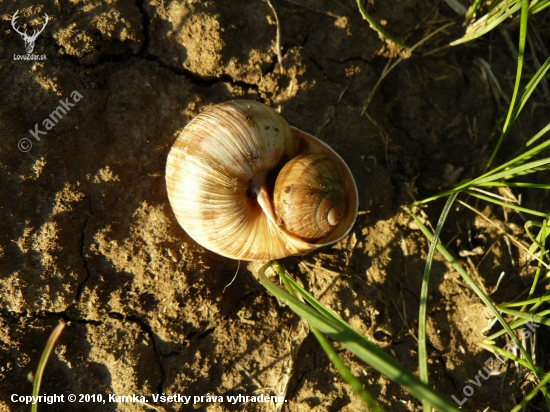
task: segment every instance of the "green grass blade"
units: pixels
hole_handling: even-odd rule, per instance
[[[509,179],[514,177],[520,174],[525,174],[531,171],[550,164],[550,157],[542,159],[523,164],[504,171],[498,173],[492,174],[484,178],[476,179],[476,182],[472,186],[480,186],[485,183],[494,181],[500,179]]]
[[[533,215],[548,218],[550,215],[530,209],[513,204],[504,202],[494,198],[480,194],[476,192],[470,191],[465,191],[465,193],[471,196],[508,208]]]
[[[513,412],[518,412],[524,408],[536,395],[539,391],[545,387],[548,382],[550,382],[550,372],[544,376],[544,377],[526,397],[515,407],[510,411]]]
[[[527,305],[535,303],[542,303],[550,300],[550,294],[547,294],[543,295],[543,296],[520,301],[501,304],[496,307],[500,309],[515,307]],[[550,291],[546,292],[550,293]]]
[[[357,0],[357,4],[360,11],[364,19],[368,21],[369,25],[382,36],[386,38],[392,42],[406,50],[410,50],[410,47],[400,41],[396,39],[384,30],[366,11],[360,0]]]
[[[351,386],[354,391],[358,394],[371,411],[376,412],[382,412],[384,411],[376,402],[367,390],[363,386],[363,385],[351,372],[340,358],[330,343],[325,337],[325,336],[316,329],[312,327],[311,329],[323,349],[331,361],[342,377],[343,380]]]
[[[532,138],[526,143],[527,148],[528,147],[545,134],[550,130],[550,123],[547,125]]]
[[[515,84],[513,93],[509,108],[508,114],[501,134],[487,164],[486,169],[490,167],[500,148],[504,139],[508,132],[509,128],[513,123],[521,107],[516,107],[516,101],[520,85],[521,77],[523,66],[527,29],[529,9],[529,0],[521,0],[520,32],[518,51],[518,58]],[[531,92],[529,92],[525,98],[523,105],[526,102]]]
[[[539,249],[545,249],[543,245],[547,238],[548,234],[546,228],[548,224],[548,220],[543,220],[543,222],[533,221],[529,221],[525,222],[524,228],[526,233],[533,243],[530,247],[529,250],[530,253],[535,253]],[[533,235],[532,236],[530,229],[532,227],[540,227],[541,229],[535,238]],[[541,259],[544,258],[545,252],[541,252]]]
[[[426,346],[427,344],[426,323],[427,319],[427,306],[429,290],[429,281],[432,264],[436,248],[441,231],[452,206],[458,194],[458,192],[449,197],[441,214],[435,230],[435,234],[431,242],[428,253],[422,283],[419,309],[418,332],[418,346],[419,344],[418,356],[420,379],[427,384],[429,383],[428,358]],[[423,406],[424,412],[431,412],[431,405],[427,400],[423,400]]]
[[[427,398],[434,406],[446,411],[460,412],[457,408],[449,401],[422,382],[402,366],[392,357],[374,344],[350,326],[345,327],[324,316],[313,308],[301,302],[289,293],[283,290],[268,279],[263,272],[266,266],[258,272],[259,279],[263,286],[285,303],[296,313],[307,321],[310,325],[338,342],[376,370],[406,389],[419,399]]]
[[[512,122],[515,120],[527,102],[534,90],[538,84],[544,77],[546,73],[550,68],[550,56],[535,74],[526,86],[519,100],[518,105],[513,111],[513,117]],[[527,29],[525,27],[525,32]],[[518,82],[519,85],[519,79]]]
[[[516,329],[521,326],[522,326],[530,321],[523,319],[519,319],[509,323],[510,328],[512,329]],[[508,332],[502,328],[501,330],[487,337],[484,341],[484,342],[488,341],[492,341],[506,333]],[[541,312],[536,315],[541,316],[548,314],[549,312],[550,314],[550,310],[546,310]]]
[[[516,356],[513,354],[497,346],[493,345],[482,345],[488,350],[492,351],[496,355],[502,355],[506,357],[511,361],[516,362],[520,364],[527,369],[542,375],[545,373],[541,369],[535,366],[533,370],[527,361],[521,358]]]
[[[503,13],[495,19],[488,23],[489,15],[485,15],[477,21],[471,26],[471,30],[467,31],[466,35],[460,39],[454,41],[449,45],[453,46],[467,42],[471,41],[482,36],[495,28],[504,21],[510,16],[521,8],[522,4],[518,2],[511,7],[507,8],[503,8]]]
[[[33,382],[33,389],[32,396],[35,397],[39,396],[40,387],[44,371],[48,360],[54,347],[57,340],[61,334],[65,326],[65,322],[60,322],[53,331],[50,336],[47,342],[39,362]],[[32,404],[32,412],[37,412],[38,402]]]
[[[550,7],[550,1],[541,1],[534,5],[531,10],[532,14],[535,14],[549,7]]]
[[[528,295],[528,299],[532,298],[535,292],[535,290],[538,284],[542,268],[542,260],[538,262],[537,268],[530,291]],[[543,242],[538,243],[536,238],[534,245],[538,244],[541,249],[541,259],[543,259],[546,253],[545,246],[546,239],[547,235],[546,230],[546,224],[547,220],[544,220],[542,230],[538,233],[542,236]],[[520,311],[524,311],[526,307],[524,306]]]
[[[484,184],[493,182],[502,178],[512,178],[521,172],[530,170],[540,166],[544,166],[550,163],[550,158],[543,159],[518,166],[511,169],[506,169],[519,163],[523,163],[524,159],[532,157],[540,152],[550,146],[550,140],[548,140],[520,155],[500,166],[474,179],[461,183],[454,188],[449,190],[413,203],[410,206],[417,206],[447,196],[456,192],[462,191],[470,187],[477,186],[483,186]]]
[[[484,183],[483,186],[488,187],[521,187],[533,189],[550,189],[550,184],[538,184],[526,182],[491,182],[487,183]]]
[[[550,140],[548,140],[520,155],[503,165],[499,167],[498,170],[501,170],[518,163],[523,161],[524,159],[528,159],[534,156],[544,150],[550,146]],[[547,132],[550,128],[549,129],[550,124],[544,127],[539,134],[541,135]],[[531,142],[535,140],[533,137],[529,143],[533,143]],[[534,136],[538,139],[539,135]],[[495,169],[491,172],[493,172],[497,169]]]
[[[532,313],[536,310],[541,306],[543,302],[537,302],[533,304],[533,306],[527,311],[531,313]],[[538,315],[542,316],[547,314],[550,313],[550,310],[539,312]],[[548,296],[550,293],[550,291],[548,291],[543,294],[543,297]],[[548,273],[547,276],[548,278]]]
[[[483,0],[475,0],[474,2],[467,12],[465,16],[466,21],[467,21],[471,20],[474,14],[480,5],[482,1]]]
[[[550,319],[539,315],[510,309],[506,308],[499,308],[502,312],[507,314],[512,315],[520,319],[546,325],[546,326],[550,326]]]

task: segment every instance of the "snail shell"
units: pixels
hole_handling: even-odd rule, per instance
[[[268,260],[303,254],[342,239],[351,229],[357,216],[358,196],[353,176],[344,161],[328,146],[316,138],[289,125],[277,112],[265,105],[254,101],[239,100],[224,103],[210,107],[196,117],[186,126],[173,145],[167,159],[166,178],[168,197],[177,221],[192,238],[206,248],[229,258],[247,260]]]
[[[299,155],[288,162],[280,171],[275,184],[274,193],[274,202],[279,224],[284,226],[289,232],[306,239],[316,239],[325,237],[331,233],[340,223],[345,211],[345,200],[344,177],[337,163],[323,154],[316,153],[312,154]]]

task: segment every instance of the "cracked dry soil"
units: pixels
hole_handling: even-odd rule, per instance
[[[301,258],[288,258],[282,262],[314,295],[411,370],[416,370],[416,322],[427,243],[400,208],[415,198],[427,196],[484,169],[492,127],[502,111],[485,84],[476,58],[492,61],[505,90],[511,91],[515,62],[502,39],[492,35],[468,46],[456,47],[437,57],[416,55],[400,64],[384,81],[364,116],[359,115],[391,52],[362,19],[353,0],[271,0],[280,20],[283,71],[275,53],[276,19],[266,1],[137,0],[10,1],[0,1],[1,29],[0,100],[0,411],[29,410],[10,400],[11,394],[31,395],[33,374],[52,328],[60,321],[68,323],[47,365],[41,393],[145,395],[149,404],[132,403],[39,405],[40,411],[167,411],[206,410],[363,411],[359,398],[342,381],[302,321],[262,288],[246,265],[213,254],[194,243],[177,224],[166,197],[164,169],[169,148],[188,121],[208,105],[239,98],[259,100],[279,109],[288,122],[328,142],[347,161],[358,183],[361,213],[351,234],[341,242]],[[462,386],[480,370],[489,355],[478,347],[489,316],[473,293],[458,282],[458,276],[439,256],[434,264],[428,323],[431,383],[444,394],[462,399]],[[471,216],[455,215],[444,235],[454,253],[468,247],[469,228],[494,246],[485,258],[469,257],[487,288],[493,287],[502,271],[510,272],[510,280],[500,287],[496,299],[511,299],[522,290],[529,273],[516,250],[512,260],[498,232]],[[458,17],[442,1],[375,1],[369,10],[399,37],[412,44],[434,29]],[[533,385],[514,369],[491,377],[463,406],[471,410],[508,410]],[[421,410],[419,401],[346,352],[340,352],[349,366],[389,411]],[[195,395],[284,395],[284,404],[218,403],[191,406],[176,402],[153,404],[151,393]],[[26,28],[39,27],[46,12],[51,19],[36,42],[34,53],[47,55],[47,61],[14,60],[12,55],[25,53],[23,41],[11,28],[11,19],[17,9]],[[38,142],[29,132],[74,91],[83,97]],[[428,44],[433,49],[460,34],[460,23]],[[16,147],[22,137],[32,141],[32,149],[25,154]],[[434,221],[441,204],[427,212]],[[524,126],[539,130],[537,120]],[[238,270],[237,280],[224,290]]]

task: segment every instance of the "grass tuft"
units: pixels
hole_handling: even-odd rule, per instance
[[[323,305],[297,283],[275,262],[269,262],[259,270],[258,275],[261,284],[297,314],[309,323],[311,327],[333,339],[373,368],[404,388],[420,400],[425,399],[433,405],[442,410],[454,412],[460,411],[450,401],[421,381],[389,355],[353,328],[336,314]],[[283,282],[293,293],[282,289],[269,280],[265,274],[266,269],[273,265]],[[297,295],[302,297],[307,304],[302,302],[296,297]],[[326,353],[330,358],[334,353]]]

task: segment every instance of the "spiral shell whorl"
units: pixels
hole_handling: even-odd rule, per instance
[[[274,191],[274,203],[279,222],[291,233],[306,239],[319,239],[327,236],[334,230],[340,222],[345,210],[344,177],[338,165],[324,154],[317,153],[297,156],[287,163],[280,172],[277,178]]]

